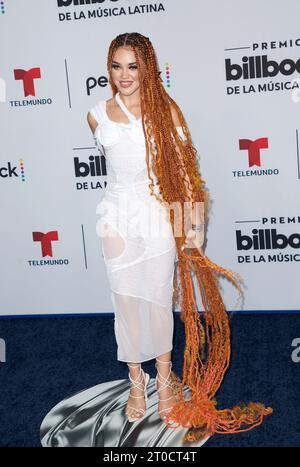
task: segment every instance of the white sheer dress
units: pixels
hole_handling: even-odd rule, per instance
[[[138,119],[127,109],[118,92],[114,98],[128,118],[129,123],[118,123],[109,119],[106,110],[106,101],[102,100],[90,110],[98,124],[94,134],[96,144],[105,156],[107,173],[107,183],[103,197],[97,206],[96,211],[99,216],[96,227],[97,234],[101,239],[102,251],[110,286],[110,294],[114,311],[114,329],[117,345],[117,360],[127,362],[141,362],[153,359],[173,349],[173,312],[172,305],[174,269],[177,258],[176,247],[167,209],[163,206],[150,194],[149,181],[147,171],[145,142],[141,119]],[[178,134],[183,138],[182,127],[177,127]],[[155,192],[158,193],[158,187],[154,186]],[[156,177],[151,173],[155,183]]]

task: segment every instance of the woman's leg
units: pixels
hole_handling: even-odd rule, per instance
[[[143,416],[143,412],[146,408],[146,403],[144,397],[139,397],[144,395],[144,385],[145,383],[144,378],[144,374],[141,368],[141,363],[128,362],[129,372],[131,377],[136,383],[138,387],[136,387],[133,383],[130,389],[129,396],[127,403],[125,412],[129,417],[136,418],[140,418]],[[143,410],[137,410],[141,408]]]
[[[173,391],[172,387],[169,386],[170,382],[169,378],[171,370],[171,351],[163,354],[156,358],[156,362],[157,374],[156,381],[158,393],[159,400],[158,405],[158,411],[161,419],[165,418],[164,417],[173,406],[176,402],[176,398]]]

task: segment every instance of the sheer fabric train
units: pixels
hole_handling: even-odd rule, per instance
[[[127,362],[141,362],[150,360],[171,350],[173,346],[173,329],[174,325],[172,305],[174,269],[177,258],[176,246],[167,210],[150,193],[146,161],[146,148],[141,118],[137,119],[127,108],[117,92],[115,99],[128,118],[129,123],[120,123],[110,120],[106,111],[106,101],[102,100],[90,110],[98,124],[94,134],[96,145],[105,156],[107,173],[107,183],[103,197],[97,206],[96,211],[99,216],[96,228],[97,234],[101,239],[102,252],[110,285],[114,314],[114,328],[117,345],[117,360]],[[182,127],[177,127],[180,137],[184,137]],[[151,172],[152,176],[155,182],[157,177]]]

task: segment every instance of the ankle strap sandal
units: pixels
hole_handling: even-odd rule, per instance
[[[140,370],[138,375],[136,379],[132,378],[129,371],[129,378],[132,384],[132,385],[130,389],[130,392],[132,387],[135,387],[141,390],[143,390],[143,395],[137,396],[130,394],[130,397],[137,399],[140,398],[145,398],[146,403],[148,399],[147,392],[147,386],[149,382],[150,378],[149,374],[144,372],[141,367],[142,366],[138,365],[127,364],[128,366],[133,368],[136,367],[140,366]],[[137,421],[142,419],[146,411],[145,409],[133,407],[134,406],[127,405],[128,408],[131,408],[136,411],[142,413],[142,417],[131,417],[126,414],[128,421],[131,422]],[[144,379],[144,383],[140,379],[141,374],[143,375]]]

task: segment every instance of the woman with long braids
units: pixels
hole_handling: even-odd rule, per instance
[[[101,239],[103,256],[107,269],[115,315],[115,332],[118,349],[118,360],[128,363],[131,387],[126,408],[126,416],[130,422],[141,419],[146,411],[148,375],[141,368],[141,362],[156,359],[156,382],[159,415],[170,428],[187,427],[186,441],[193,441],[215,433],[233,433],[249,430],[262,423],[264,416],[272,412],[272,408],[253,402],[229,409],[217,409],[215,396],[230,362],[230,336],[229,319],[219,291],[218,275],[223,274],[241,291],[238,275],[213,263],[203,252],[204,230],[208,218],[209,196],[198,167],[197,156],[186,121],[178,105],[167,93],[159,76],[159,68],[153,45],[147,36],[134,32],[118,35],[111,43],[108,51],[107,66],[113,97],[107,101],[102,100],[90,110],[87,117],[97,145],[105,154],[107,169],[107,185],[104,196],[97,208],[100,218],[97,224],[97,232]],[[173,347],[173,305],[178,299],[180,307],[180,316],[185,328],[185,346],[182,378],[177,377],[171,370],[171,351]],[[204,311],[198,312],[194,289],[193,276],[201,295]]]

